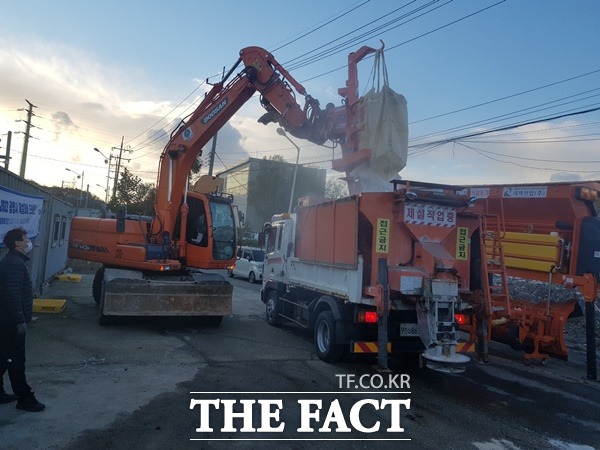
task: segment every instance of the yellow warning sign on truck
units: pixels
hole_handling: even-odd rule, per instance
[[[456,260],[467,260],[468,238],[468,227],[457,227],[457,232],[456,255]]]
[[[377,242],[376,251],[378,253],[388,253],[389,249],[389,241],[390,223],[390,219],[377,218],[377,233],[376,238]]]

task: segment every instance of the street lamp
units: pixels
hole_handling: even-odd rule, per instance
[[[81,201],[83,198],[83,188],[84,178],[84,174],[83,170],[81,174],[80,174],[68,168],[64,168],[68,171],[73,173],[78,176],[76,177],[81,179],[81,186],[80,193],[80,197],[78,201],[78,206],[79,206]]]
[[[296,182],[299,159],[300,147],[293,141],[288,136],[283,128],[279,127],[276,131],[280,135],[284,137],[296,148],[297,152],[296,165],[295,163],[294,171],[292,187],[290,196],[290,200],[288,209],[288,213],[292,213],[292,208],[293,200],[295,192],[295,186]]]
[[[94,148],[95,151],[101,154],[104,158],[105,165],[106,164],[108,164],[107,180],[105,192],[105,203],[108,203],[108,197],[110,178],[110,171],[111,163],[113,156],[111,153],[108,158],[97,148]]]
[[[99,187],[106,192],[107,191],[105,187],[99,184],[97,184],[95,185]]]

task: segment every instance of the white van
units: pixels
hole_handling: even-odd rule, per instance
[[[237,260],[235,265],[228,267],[227,272],[228,276],[231,277],[235,275],[246,278],[252,283],[263,280],[263,268],[265,253],[262,249],[251,247],[238,247]]]

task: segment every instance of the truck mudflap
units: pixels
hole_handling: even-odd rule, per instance
[[[222,275],[199,272],[190,272],[168,275],[149,277],[138,271],[106,268],[104,276],[100,306],[102,315],[107,316],[223,316],[232,314],[232,286]]]

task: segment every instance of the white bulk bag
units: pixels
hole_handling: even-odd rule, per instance
[[[372,155],[369,170],[376,175],[388,180],[398,177],[398,172],[406,166],[408,149],[408,122],[407,103],[404,96],[393,91],[389,86],[387,71],[382,50],[377,50],[375,57],[374,75],[372,89],[363,97],[358,106],[359,110],[357,116],[363,122],[358,124],[362,130],[359,142],[359,149],[370,148]],[[380,82],[383,75],[383,86]],[[377,86],[374,85],[377,77]]]

